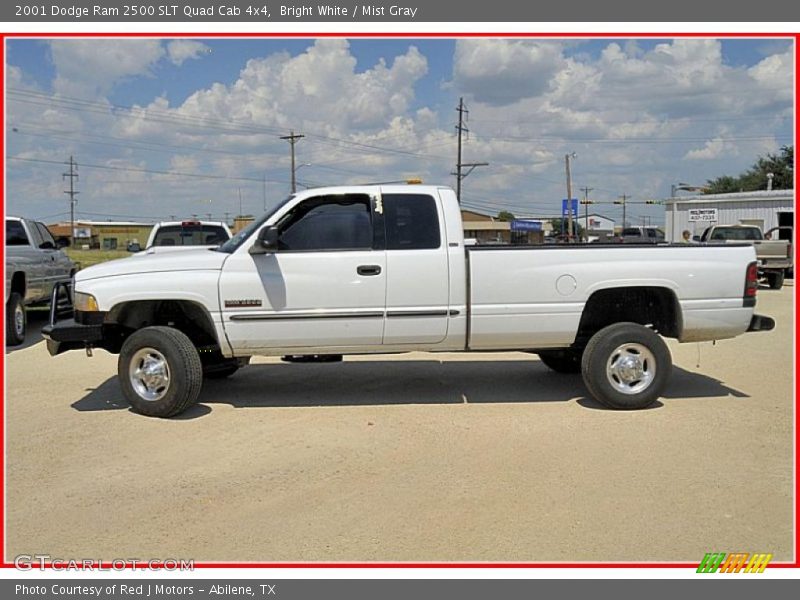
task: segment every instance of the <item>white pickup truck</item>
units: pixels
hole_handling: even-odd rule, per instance
[[[538,354],[545,364],[558,372],[582,372],[589,394],[612,408],[639,409],[657,400],[668,380],[672,359],[662,336],[688,342],[729,338],[751,331],[773,329],[774,320],[754,314],[757,284],[756,256],[752,246],[649,245],[495,246],[465,247],[459,205],[452,189],[429,186],[363,186],[313,189],[294,194],[218,248],[106,262],[78,272],[74,281],[74,317],[58,321],[54,316],[43,331],[53,356],[66,350],[98,347],[119,355],[118,373],[123,393],[137,412],[162,418],[182,412],[197,400],[204,376],[227,377],[256,355],[329,357],[343,354],[514,350]]]

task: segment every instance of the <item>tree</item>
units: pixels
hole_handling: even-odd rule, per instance
[[[515,219],[515,215],[507,210],[503,210],[498,213],[497,218],[500,221],[511,221]]]
[[[765,156],[759,157],[754,165],[737,177],[727,175],[718,177],[712,180],[708,180],[704,193],[710,194],[766,190],[768,181],[767,174],[772,172],[773,176],[772,189],[793,189],[794,185],[793,176],[793,158],[794,150],[793,146],[782,146],[778,155],[769,153]]]

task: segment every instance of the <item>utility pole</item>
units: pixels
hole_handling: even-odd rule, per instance
[[[263,174],[262,182],[262,186],[263,206],[263,210],[266,214],[267,208],[267,202],[266,185],[267,187],[266,180],[266,173]]]
[[[573,240],[572,239],[574,229],[573,225],[572,202],[572,186],[571,175],[570,160],[577,157],[576,152],[565,154],[566,183],[567,189],[567,202],[568,224],[568,228],[567,232],[569,241]]]
[[[306,137],[302,134],[295,134],[292,129],[289,136],[281,136],[280,139],[289,141],[291,149],[291,193],[296,193],[295,155],[295,145],[300,138]]]
[[[239,207],[239,214],[240,218],[243,215],[242,210],[242,198],[241,189],[240,187],[236,189],[238,189]]]
[[[620,196],[620,200],[614,201],[615,204],[621,204],[623,208],[622,229],[625,229],[626,223],[626,207],[629,196],[625,194]]]
[[[456,175],[456,193],[457,199],[460,203],[461,192],[462,170],[462,134],[469,131],[465,126],[465,115],[468,115],[468,110],[464,107],[463,97],[460,97],[458,109],[456,109],[459,114],[458,123],[456,127],[458,134],[457,154]]]
[[[75,227],[74,214],[76,202],[76,196],[80,193],[74,189],[74,184],[78,177],[78,166],[71,154],[68,164],[69,166],[69,172],[62,174],[62,180],[68,178],[69,178],[69,190],[64,191],[64,193],[69,195],[70,199],[70,241],[74,244]]]
[[[585,215],[584,233],[588,241],[588,233],[589,229],[588,220],[588,205],[591,203],[588,198],[589,192],[594,190],[592,188],[588,187],[579,188],[584,192],[584,199],[583,203],[585,207]]]
[[[483,166],[488,166],[489,162],[480,162],[462,163],[462,139],[463,133],[468,133],[469,129],[465,125],[466,120],[465,116],[469,112],[464,105],[463,97],[459,100],[459,105],[456,109],[459,114],[459,118],[458,125],[455,127],[458,133],[458,141],[456,171],[452,173],[456,178],[456,193],[457,199],[460,203],[462,182],[475,168]],[[464,168],[468,168],[465,173]]]

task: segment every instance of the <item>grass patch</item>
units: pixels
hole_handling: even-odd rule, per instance
[[[66,251],[70,259],[79,264],[81,269],[101,263],[116,259],[129,257],[133,254],[123,250],[87,250],[71,248],[67,248]]]

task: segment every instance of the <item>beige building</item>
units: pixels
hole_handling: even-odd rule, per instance
[[[79,248],[87,246],[91,249],[114,250],[126,250],[129,244],[139,244],[143,248],[154,225],[136,222],[92,221],[75,221],[74,240],[70,230],[70,222],[64,222],[48,225],[48,229],[56,239],[67,238],[73,246]]]

